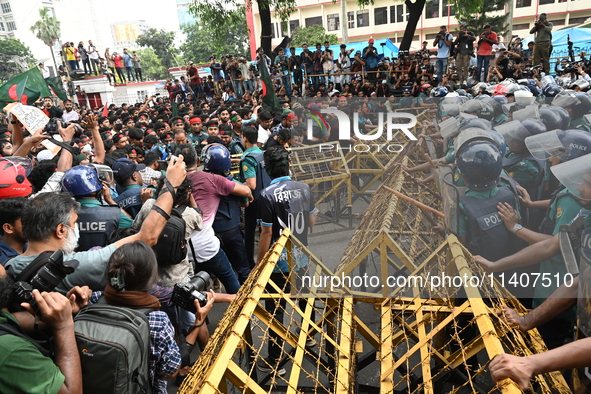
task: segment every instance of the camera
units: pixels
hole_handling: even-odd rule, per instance
[[[79,264],[78,260],[69,260],[64,263],[62,250],[59,249],[52,253],[47,262],[29,282],[21,281],[17,281],[13,290],[16,297],[19,302],[26,302],[33,306],[35,303],[32,294],[33,289],[37,289],[41,292],[50,292],[54,290],[56,286],[60,284],[65,277],[75,271]]]
[[[46,124],[44,133],[50,135],[55,135],[59,134],[59,127],[60,125],[63,129],[67,127],[67,123],[62,122],[59,118],[51,118],[47,124]]]
[[[196,309],[194,304],[194,300],[198,300],[201,307],[205,306],[207,302],[207,295],[204,291],[206,288],[210,278],[210,276],[206,271],[201,271],[187,283],[179,283],[175,284],[171,300],[173,303],[188,311],[195,313]]]

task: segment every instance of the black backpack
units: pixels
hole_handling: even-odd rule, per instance
[[[84,393],[91,394],[99,394],[152,393],[149,370],[150,350],[150,328],[147,315],[154,310],[149,308],[137,309],[109,305],[102,296],[97,303],[83,307],[74,319],[74,326],[77,345],[81,361]]]
[[[260,192],[271,184],[271,179],[266,170],[264,166],[264,153],[248,153],[242,160],[240,164],[240,178],[242,182],[245,182],[243,161],[247,160],[256,167],[256,187],[252,192],[254,200],[258,199],[260,195]]]
[[[157,243],[152,248],[157,258],[158,264],[165,266],[180,264],[187,256],[187,243],[185,238],[186,226],[186,221],[181,217],[186,206],[177,208],[173,208],[170,216],[160,235]]]

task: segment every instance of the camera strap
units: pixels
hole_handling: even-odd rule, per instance
[[[76,153],[74,150],[74,148],[67,144],[63,142],[55,140],[54,138],[50,138],[48,141],[53,143],[59,146],[68,151],[73,155],[77,154]]]
[[[13,266],[11,265],[7,271],[9,274],[15,278],[15,281],[19,281],[30,282],[32,279],[42,267],[48,263],[50,257],[55,251],[46,251],[41,253],[23,270],[17,275],[14,275]]]

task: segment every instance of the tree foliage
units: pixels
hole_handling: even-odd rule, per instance
[[[156,28],[152,28],[145,33],[137,37],[136,42],[139,46],[152,48],[155,54],[160,60],[163,66],[168,69],[175,65],[175,55],[177,51],[173,44],[175,36],[175,32],[166,31],[162,28],[159,32]]]
[[[240,55],[250,57],[248,32],[245,15],[242,12],[242,18],[237,20],[236,24],[231,26],[227,29],[222,29],[200,25],[193,23],[182,26],[182,31],[186,34],[187,38],[180,48],[184,61],[192,61],[196,63],[208,63],[210,55],[216,55],[219,60],[221,55],[230,54],[235,56]]]
[[[31,26],[30,30],[39,40],[43,41],[45,45],[49,46],[56,69],[57,69],[57,66],[53,52],[51,49],[59,39],[61,35],[61,23],[58,19],[51,15],[51,10],[47,7],[39,8],[39,13],[40,19]]]
[[[509,0],[489,0],[482,3],[480,7],[474,12],[470,14],[466,14],[465,12],[456,13],[456,17],[460,23],[466,23],[471,31],[473,31],[476,35],[482,33],[485,24],[490,24],[493,31],[495,31],[499,37],[506,34],[506,23],[509,15],[503,12],[499,13],[495,11],[502,11]],[[468,0],[460,0],[463,1],[470,1]],[[457,10],[456,6],[453,7]]]
[[[23,42],[16,38],[6,38],[4,39],[0,39],[0,53],[4,55],[11,56],[17,56],[24,60],[29,67],[35,66],[36,60],[30,50]]]
[[[293,35],[291,45],[297,47],[301,47],[303,43],[307,43],[308,45],[313,46],[317,43],[323,43],[328,40],[331,44],[336,44],[338,41],[338,36],[335,34],[327,34],[325,28],[321,25],[314,25],[309,27],[298,27]]]
[[[137,50],[137,55],[140,57],[142,66],[142,72],[145,79],[152,80],[157,80],[169,78],[169,74],[167,68],[163,64],[160,58],[156,55],[154,50],[151,48],[147,48],[145,49]]]

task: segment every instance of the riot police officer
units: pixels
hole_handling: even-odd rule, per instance
[[[137,164],[127,158],[122,158],[115,161],[112,166],[115,179],[122,192],[113,200],[133,218],[138,214],[142,206],[141,193],[143,182],[141,174],[139,171],[145,168],[145,164]]]
[[[81,165],[72,168],[65,173],[61,183],[64,190],[72,194],[81,207],[78,213],[78,218],[77,222],[80,233],[79,245],[76,251],[86,251],[93,247],[98,246],[103,247],[107,245],[108,238],[113,231],[118,228],[127,228],[132,226],[132,219],[116,205],[112,206],[102,204],[101,199],[104,188],[99,179],[98,173],[94,167]],[[110,199],[110,196],[105,196],[106,200]]]
[[[221,196],[219,206],[214,220],[212,226],[221,243],[222,247],[238,276],[238,279],[241,285],[249,276],[251,269],[248,261],[245,247],[244,236],[240,228],[241,220],[241,207],[246,207],[249,203],[247,198],[230,195],[228,196]],[[239,184],[241,183],[234,179],[229,172],[231,168],[231,160],[229,151],[226,147],[217,143],[206,145],[202,152],[202,158],[204,165],[204,171],[220,175]]]
[[[591,125],[586,120],[585,115],[591,114],[591,97],[587,93],[579,92],[577,93],[572,90],[564,90],[555,97],[552,103],[553,106],[561,107],[567,110],[572,119],[570,124],[570,128],[580,129],[591,133]]]

